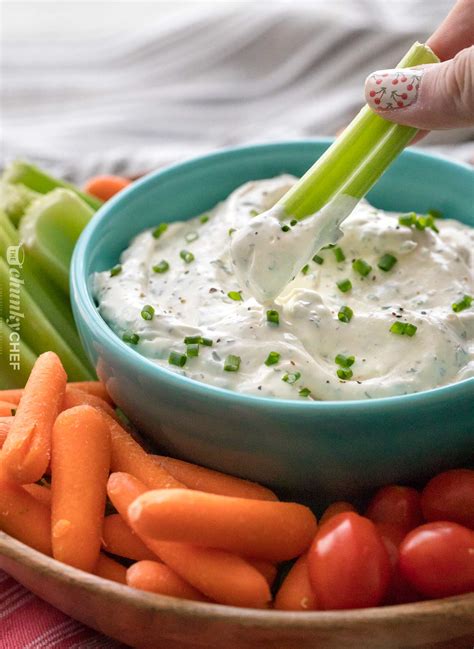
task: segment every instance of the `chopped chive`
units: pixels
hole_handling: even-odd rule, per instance
[[[237,230],[234,228],[230,228],[228,231],[228,236],[230,236]]]
[[[439,230],[435,224],[434,217],[429,214],[425,216],[419,216],[417,220],[416,225],[417,229],[422,230],[429,228],[433,230],[434,232],[439,233]]]
[[[299,396],[303,397],[307,397],[311,394],[311,390],[307,388],[301,388],[299,391]]]
[[[224,364],[224,369],[225,371],[234,372],[238,371],[240,366],[241,360],[239,356],[230,354],[226,358]]]
[[[168,359],[168,363],[175,366],[182,367],[185,365],[187,358],[186,354],[179,352],[174,351],[172,350],[169,355]]]
[[[283,232],[287,232],[291,230],[290,226],[285,224],[285,226],[284,224],[281,228],[281,229]]]
[[[352,284],[350,280],[349,279],[345,279],[338,282],[337,281],[337,286],[341,292],[345,293],[352,289]]]
[[[161,260],[158,264],[153,266],[152,269],[155,273],[160,273],[160,274],[164,273],[168,271],[170,267],[169,263],[165,260]]]
[[[436,209],[429,209],[427,213],[427,214],[431,216],[435,219],[438,219],[443,218],[443,214],[440,210]]]
[[[336,248],[336,244],[329,244],[321,248],[321,250],[325,250],[334,248],[335,246]]]
[[[194,254],[189,251],[184,250],[180,250],[180,257],[188,264],[194,261],[195,257],[194,258]]]
[[[282,381],[286,382],[289,384],[293,384],[297,382],[301,376],[301,372],[295,372],[293,373],[287,373],[282,377]]]
[[[315,254],[312,258],[313,261],[318,264],[321,265],[324,263],[324,259],[320,256],[317,254]]]
[[[353,371],[351,369],[339,368],[337,370],[337,376],[342,380],[347,380],[351,379],[353,375]]]
[[[186,336],[184,339],[184,343],[187,345],[199,344],[207,346],[212,346],[213,342],[211,339],[205,338],[199,335],[194,335],[196,336]]]
[[[340,262],[345,261],[346,258],[344,253],[341,247],[336,247],[332,249],[335,256],[337,262]]]
[[[199,335],[195,335],[197,336],[188,336],[184,338],[184,342],[186,345],[193,344],[199,344],[201,341],[201,336]]]
[[[364,277],[368,275],[371,271],[373,267],[362,259],[358,259],[354,260],[352,264],[352,268],[362,276]]]
[[[277,325],[279,324],[279,315],[278,311],[274,310],[267,310],[266,314],[267,320],[267,321]]]
[[[400,225],[410,227],[416,224],[417,218],[417,217],[416,213],[412,212],[406,214],[400,215],[398,221]]]
[[[255,216],[259,215],[259,212],[255,209],[250,210],[250,213],[249,213],[251,217],[255,217]]]
[[[187,357],[197,357],[199,354],[199,344],[188,344],[186,349]]]
[[[158,239],[168,228],[168,224],[166,223],[161,223],[153,230],[152,235],[154,238]]]
[[[110,277],[113,277],[119,275],[122,271],[122,266],[119,264],[116,265],[110,269]]]
[[[231,299],[235,301],[242,301],[242,297],[240,292],[236,291],[229,291],[227,294],[227,296]]]
[[[377,265],[382,271],[386,272],[390,271],[397,262],[397,258],[389,253],[385,253],[378,261]]]
[[[150,305],[146,305],[142,308],[141,312],[141,316],[144,320],[148,320],[148,321],[152,319],[155,313],[155,309]]]
[[[452,310],[456,313],[462,312],[464,310],[468,309],[472,304],[474,300],[473,296],[465,295],[464,296],[459,302],[455,303],[452,304]]]
[[[344,323],[349,323],[351,320],[353,316],[353,310],[348,306],[342,306],[339,311],[338,314],[338,320]]]
[[[122,336],[122,340],[127,343],[133,344],[134,345],[138,344],[140,338],[139,335],[133,332],[129,331],[125,331]]]
[[[308,264],[307,264],[302,268],[301,272],[303,275],[307,275],[307,272],[308,274],[310,268]]]
[[[390,328],[390,332],[399,335],[404,335],[405,333],[405,324],[407,323],[401,323],[403,322],[395,321]]]
[[[278,363],[280,360],[281,355],[277,352],[271,351],[268,355],[266,360],[265,361],[265,365],[270,366]]]
[[[399,216],[399,224],[409,227],[414,227],[421,231],[425,230],[426,228],[430,228],[437,233],[440,232],[435,224],[435,215],[431,209],[426,216],[419,216],[414,212],[413,212]]]
[[[208,222],[210,217],[206,214],[204,214],[199,217],[200,224],[204,224]]]
[[[199,238],[199,234],[197,232],[193,231],[192,232],[188,232],[185,236],[185,238],[186,242],[190,243],[198,239]]]
[[[392,324],[389,331],[392,333],[399,335],[406,335],[410,337],[414,336],[417,330],[416,326],[410,323],[405,323],[397,321]]]
[[[292,227],[298,224],[298,220],[296,219],[292,219],[290,222],[290,226],[292,226]]]
[[[342,354],[338,354],[335,358],[335,363],[344,368],[348,368],[352,366],[353,365],[355,361],[355,357],[353,355],[349,356],[346,356]]]

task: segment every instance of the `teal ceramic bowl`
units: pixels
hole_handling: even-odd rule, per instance
[[[413,395],[354,402],[300,402],[247,396],[193,381],[154,364],[126,345],[113,333],[99,315],[90,290],[90,273],[112,267],[135,234],[159,221],[184,220],[211,208],[242,183],[287,172],[300,176],[329,145],[330,140],[311,140],[251,146],[222,151],[154,172],[139,181],[102,207],[85,229],[75,249],[71,272],[71,292],[75,317],[87,354],[116,402],[140,430],[168,454],[268,484],[282,493],[337,498],[358,494],[382,484],[413,482],[446,467],[466,464],[474,459],[474,379]],[[379,208],[424,212],[433,207],[447,215],[474,226],[474,171],[468,167],[416,151],[407,151],[398,159],[367,198]]]

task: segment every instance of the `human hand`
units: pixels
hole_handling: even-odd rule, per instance
[[[373,73],[367,77],[365,85],[366,101],[371,108],[388,120],[426,130],[450,129],[474,125],[474,0],[458,0],[450,13],[430,38],[427,43],[443,62],[442,63],[405,69],[382,70]]]

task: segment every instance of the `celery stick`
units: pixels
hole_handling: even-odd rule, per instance
[[[30,347],[32,351],[38,354],[48,350],[56,352],[60,357],[70,380],[90,380],[93,376],[66,343],[58,332],[45,316],[25,287],[21,273],[15,265],[8,266],[4,259],[0,259],[0,291],[3,296],[2,311],[0,315],[11,328],[16,332],[19,326],[19,332],[23,341]]]
[[[327,204],[335,195],[343,194],[359,199],[365,195],[390,164],[413,138],[417,131],[413,128],[394,124],[383,119],[366,106],[322,156],[279,202],[289,217],[301,219],[315,213]],[[436,63],[440,59],[425,45],[415,43],[397,67],[405,68],[422,64]]]
[[[76,354],[84,365],[89,366],[88,360],[81,344],[75,325],[68,297],[51,281],[29,254],[25,253],[23,261],[22,274],[26,288],[40,307],[44,314],[53,325],[71,349],[75,350]],[[19,246],[19,234],[6,216],[0,210],[0,256],[7,260],[9,246]]]
[[[20,238],[26,249],[55,283],[69,295],[69,266],[76,241],[93,214],[93,209],[78,196],[70,190],[61,188],[54,190],[34,201],[28,208],[20,224]]]
[[[25,385],[35,361],[37,357],[25,343],[21,340],[16,340],[19,338],[0,316],[0,389],[6,389],[21,388]]]
[[[17,225],[28,205],[41,194],[32,190],[20,183],[16,184],[0,181],[0,208],[9,218],[14,225]]]
[[[45,194],[57,188],[65,188],[70,190],[76,194],[92,208],[96,211],[103,203],[101,200],[80,190],[72,184],[66,182],[55,178],[46,173],[37,167],[24,161],[19,160],[11,163],[6,167],[3,176],[3,180],[14,184],[21,183],[32,190],[40,193]]]

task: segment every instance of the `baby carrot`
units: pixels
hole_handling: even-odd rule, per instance
[[[100,398],[105,401],[110,405],[114,405],[113,401],[109,395],[104,384],[100,381],[83,381],[81,382],[72,382],[68,383],[67,389],[77,389]]]
[[[0,390],[0,400],[12,403],[17,404],[19,403],[24,391],[21,387],[17,389]]]
[[[36,482],[42,477],[49,463],[51,443],[51,433],[53,425],[62,404],[66,383],[66,374],[57,355],[52,352],[47,352],[39,356],[31,372],[11,427],[2,450],[4,468],[12,479],[22,484]]]
[[[265,577],[248,562],[236,555],[225,551],[179,543],[147,540],[147,545],[170,567],[189,583],[215,602],[232,606],[255,608],[266,608],[271,600],[271,593]]]
[[[23,485],[23,488],[30,494],[38,501],[45,505],[49,508],[51,507],[51,491],[48,487],[44,486],[34,483],[30,484]]]
[[[131,529],[119,514],[112,514],[104,518],[102,530],[102,544],[104,549],[109,553],[137,561],[148,560],[157,560],[157,558]]]
[[[108,425],[111,436],[112,453],[111,460],[111,470],[115,472],[123,472],[128,473],[139,479],[150,489],[164,489],[185,487],[182,483],[176,480],[149,455],[144,450],[122,426],[111,417],[107,415],[103,415]]]
[[[62,410],[66,410],[81,405],[88,405],[94,407],[99,408],[114,418],[116,418],[115,411],[107,402],[93,394],[77,389],[68,387],[66,390],[62,406]]]
[[[141,536],[142,540],[155,554],[186,581],[215,602],[230,605],[257,608],[264,608],[271,599],[269,587],[263,576],[245,560],[238,556],[224,551],[210,549],[181,543],[160,542]],[[137,497],[146,492],[147,486],[127,473],[115,473],[110,476],[108,483],[108,492],[110,500],[128,523],[127,512],[130,505]]]
[[[347,512],[357,512],[353,505],[347,502],[343,501],[336,501],[327,507],[323,513],[319,521],[319,526],[320,526],[334,516],[340,513]]]
[[[274,563],[267,561],[263,560],[247,559],[247,562],[259,572],[260,572],[267,582],[270,587],[271,588],[276,578],[278,572],[278,568]]]
[[[0,450],[3,446],[5,441],[12,424],[14,418],[10,417],[2,417],[0,420]]]
[[[5,401],[0,401],[0,417],[6,417],[15,415],[16,410],[17,408],[17,404],[11,402]]]
[[[110,435],[102,414],[99,410],[89,406],[79,406],[63,412],[58,416],[53,428],[51,469],[52,479],[52,538],[53,556],[60,561],[93,573],[99,555],[101,534],[106,495],[106,486],[110,463]]]
[[[293,565],[283,582],[275,598],[274,607],[279,610],[296,611],[300,611],[317,610],[317,601],[310,582],[308,567],[308,557],[306,552]]]
[[[104,201],[106,201],[130,184],[130,180],[121,176],[111,175],[99,175],[91,178],[87,181],[84,187],[85,192],[98,198]]]
[[[102,399],[111,405],[113,405],[113,401],[108,394],[106,389],[103,383],[99,381],[86,381],[84,382],[71,382],[66,385],[66,392],[70,389],[80,390],[98,397]],[[0,390],[0,400],[18,404],[20,401],[24,391],[21,387],[17,389]]]
[[[35,549],[45,554],[51,555],[51,540],[50,509],[35,498],[22,487],[10,481],[0,479],[0,529],[4,532]]]
[[[94,574],[100,577],[123,584],[126,584],[126,577],[127,569],[121,564],[102,553],[100,553],[98,560],[96,564]]]
[[[151,491],[139,497],[129,508],[128,514],[131,525],[136,532],[158,540],[182,542],[226,550],[245,556],[278,562],[290,559],[300,555],[308,548],[316,532],[316,519],[309,508],[296,503],[274,502],[222,496],[191,490],[173,489]]]
[[[273,501],[278,500],[277,496],[270,490],[258,484],[187,462],[164,456],[155,455],[156,461],[175,478],[181,482],[189,488],[200,491],[223,495],[262,500],[269,500]]]
[[[129,586],[142,590],[178,598],[199,601],[209,601],[206,597],[180,577],[177,573],[163,563],[143,560],[134,564],[127,570],[126,579]]]

